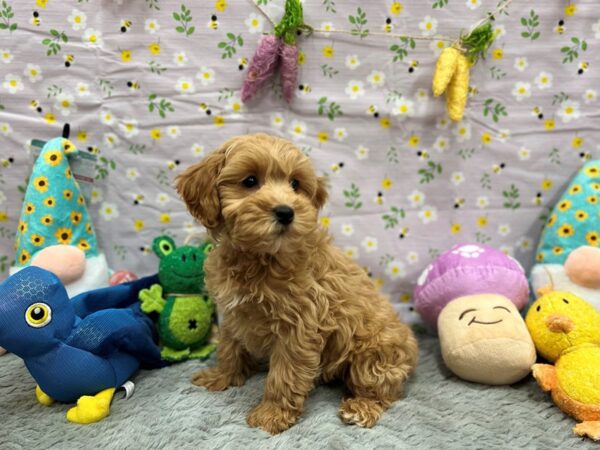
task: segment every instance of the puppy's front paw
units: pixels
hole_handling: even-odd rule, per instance
[[[251,411],[247,419],[248,425],[252,427],[258,427],[271,434],[278,434],[290,428],[297,420],[300,414],[301,413],[288,409],[284,409],[277,405],[271,402],[265,402],[263,401]]]
[[[233,376],[228,374],[222,373],[218,367],[211,367],[213,368],[204,369],[196,373],[192,378],[192,383],[195,385],[204,387],[211,391],[222,391],[231,386],[242,386],[245,381],[245,377],[239,374]]]

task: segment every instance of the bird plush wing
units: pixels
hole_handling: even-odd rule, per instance
[[[159,282],[157,274],[119,285],[102,288],[82,293],[72,298],[72,303],[77,316],[84,318],[91,314],[102,310],[114,308],[124,308],[138,303],[138,294],[141,290]]]
[[[77,324],[72,333],[65,341],[67,345],[85,350],[102,357],[109,358],[116,353],[124,352],[133,356],[146,366],[153,367],[161,367],[165,365],[161,360],[159,348],[156,342],[156,335],[151,319],[141,312],[138,305],[131,305],[130,307],[115,309],[106,309],[88,315]]]

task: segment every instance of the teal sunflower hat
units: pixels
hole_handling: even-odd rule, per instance
[[[536,255],[536,263],[541,264],[558,264],[563,265],[571,252],[581,246],[599,247],[600,243],[600,160],[594,160],[586,163],[575,176],[552,211],[543,231]]]
[[[74,155],[77,151],[75,145],[65,137],[58,137],[47,142],[35,162],[26,192],[16,235],[16,255],[12,272],[29,265],[39,251],[52,245],[73,245],[83,251],[87,260],[99,255],[96,237],[84,198],[71,170],[67,155]]]

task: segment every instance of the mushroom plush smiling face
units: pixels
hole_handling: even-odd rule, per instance
[[[528,285],[523,269],[516,260],[491,247],[477,244],[465,244],[456,246],[436,259],[420,277],[414,296],[416,308],[430,328],[438,331],[443,359],[450,370],[463,379],[486,384],[510,384],[526,376],[535,360],[535,348],[519,311],[528,301]]]

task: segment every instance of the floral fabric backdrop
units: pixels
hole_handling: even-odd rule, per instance
[[[366,268],[408,321],[417,320],[411,306],[411,291],[420,272],[434,256],[456,242],[473,241],[499,246],[529,269],[544,217],[582,161],[599,156],[598,98],[600,56],[600,11],[597,1],[516,1],[493,22],[497,38],[487,57],[473,68],[469,103],[464,120],[456,125],[447,119],[444,100],[431,97],[430,83],[437,57],[447,43],[436,36],[455,38],[497,6],[497,0],[379,0],[375,1],[305,0],[305,21],[316,28],[350,33],[316,33],[300,40],[300,70],[296,97],[289,108],[282,100],[279,85],[268,86],[252,104],[242,105],[239,93],[247,65],[262,34],[273,26],[251,1],[133,0],[124,1],[50,0],[0,0],[0,267],[3,278],[14,255],[13,245],[25,183],[32,166],[31,140],[59,136],[64,122],[70,122],[73,143],[98,157],[89,203],[100,243],[113,269],[129,269],[141,275],[156,271],[157,261],[149,247],[154,236],[167,231],[180,242],[198,229],[172,187],[173,178],[185,167],[198,161],[231,135],[262,131],[290,138],[312,158],[319,172],[329,177],[331,198],[320,219],[344,251]],[[274,21],[282,15],[283,0],[255,0]],[[428,40],[384,36],[388,32],[406,34]]]

